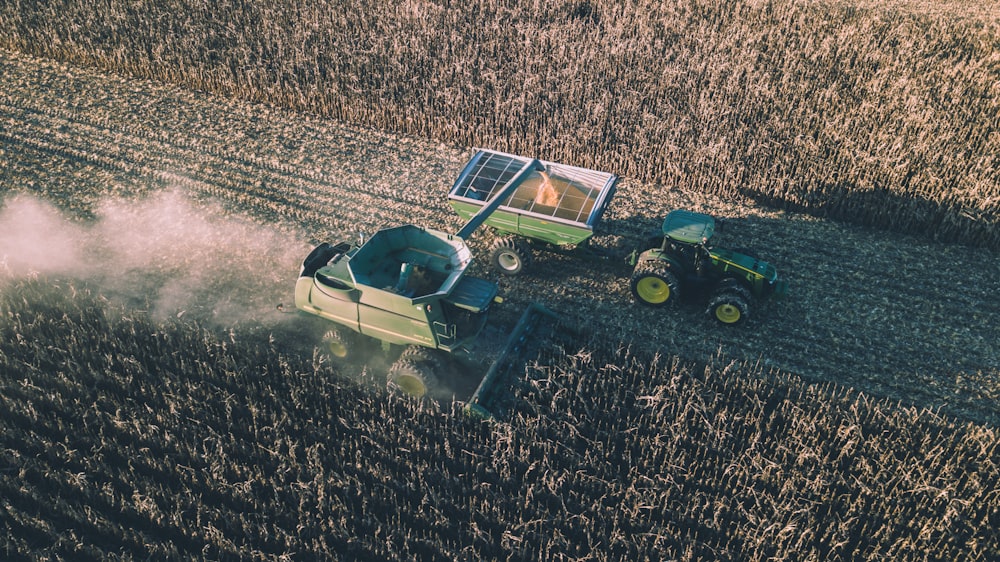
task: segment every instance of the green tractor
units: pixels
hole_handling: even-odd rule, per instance
[[[748,252],[711,247],[710,243],[716,230],[716,221],[712,216],[685,210],[676,210],[669,213],[664,220],[661,231],[647,244],[648,250],[633,253],[629,260],[634,266],[630,281],[631,292],[638,302],[649,306],[660,307],[674,304],[686,293],[708,293],[708,314],[724,325],[736,325],[745,321],[754,300],[787,293],[787,282],[779,278],[775,266],[751,256]]]

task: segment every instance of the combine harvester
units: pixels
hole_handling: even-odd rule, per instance
[[[467,410],[487,417],[504,416],[507,388],[534,344],[546,338],[545,327],[555,326],[556,316],[539,304],[530,304],[512,330],[488,322],[491,305],[500,300],[497,283],[466,275],[473,258],[466,241],[510,195],[523,186],[537,184],[546,172],[546,165],[534,159],[521,159],[489,172],[496,188],[455,235],[414,225],[407,225],[381,230],[366,240],[319,244],[304,260],[295,289],[295,304],[297,309],[337,324],[326,336],[332,355],[345,361],[374,339],[393,362],[387,375],[389,385],[413,396],[445,397],[459,386],[455,380],[455,371],[485,373],[467,402]],[[591,172],[602,181],[613,183],[614,175]]]

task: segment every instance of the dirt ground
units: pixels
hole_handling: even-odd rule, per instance
[[[866,230],[811,217],[785,214],[739,201],[723,201],[661,185],[646,185],[624,178],[594,243],[621,248],[640,242],[671,208],[684,207],[727,218],[719,244],[750,249],[774,264],[790,283],[790,296],[757,309],[748,323],[736,329],[715,325],[696,302],[668,312],[635,305],[620,267],[554,255],[538,256],[533,271],[518,278],[499,278],[481,262],[474,267],[475,274],[499,280],[507,309],[516,312],[532,301],[541,301],[570,322],[586,326],[600,338],[702,361],[717,356],[760,363],[816,383],[835,382],[878,397],[994,425],[1000,422],[1000,342],[998,287],[1000,257],[995,252],[881,231]],[[408,222],[456,232],[462,224],[446,202],[446,193],[472,150],[377,131],[362,130],[303,115],[102,74],[0,52],[0,198],[19,193],[42,195],[84,219],[108,196],[135,197],[173,188],[197,200],[217,200],[229,211],[299,235],[288,247],[298,247],[309,241],[346,239],[387,226]],[[471,241],[474,250],[485,256],[491,234],[480,230]],[[296,270],[287,271],[289,298]]]

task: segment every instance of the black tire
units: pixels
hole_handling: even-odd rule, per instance
[[[679,280],[676,274],[670,270],[669,266],[663,262],[642,262],[636,266],[630,280],[630,289],[635,299],[643,305],[659,307],[674,304],[680,297],[681,293]]]
[[[357,341],[349,330],[342,328],[332,328],[325,333],[323,337],[323,343],[331,357],[336,361],[347,361],[351,359],[355,353],[357,345]]]
[[[714,294],[710,301],[707,313],[713,318],[720,323],[729,326],[739,325],[745,322],[749,314],[749,301],[740,294],[734,291],[727,291]]]
[[[713,292],[713,297],[727,292],[731,292],[741,296],[748,303],[752,301],[752,293],[748,287],[738,279],[730,277],[720,280],[717,284]]]
[[[427,347],[416,345],[410,345],[399,355],[399,360],[408,360],[416,364],[422,364],[428,366],[434,373],[441,367],[441,361],[438,355],[439,352]]]
[[[410,359],[401,358],[394,363],[387,374],[387,382],[390,387],[410,396],[421,398],[434,394],[438,385],[438,380],[430,365],[422,362],[418,363]]]
[[[503,274],[513,276],[520,274],[533,263],[533,255],[530,245],[523,239],[513,236],[507,236],[495,241],[490,253],[490,262],[497,271]]]

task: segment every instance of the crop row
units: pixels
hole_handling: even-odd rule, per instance
[[[83,286],[45,278],[6,281],[0,300],[0,431],[3,547],[11,555],[60,559],[181,559],[191,556],[268,560],[284,556],[383,559],[598,559],[710,558],[720,560],[922,559],[930,550],[947,559],[989,560],[1000,551],[994,530],[1000,510],[1000,467],[995,430],[872,399],[834,385],[810,385],[742,363],[693,364],[593,342],[562,341],[531,357],[517,391],[520,405],[506,424],[492,425],[465,418],[456,410],[399,398],[330,370],[321,358],[286,352],[263,332],[218,333],[188,322],[151,323],[143,314],[111,307]]]

